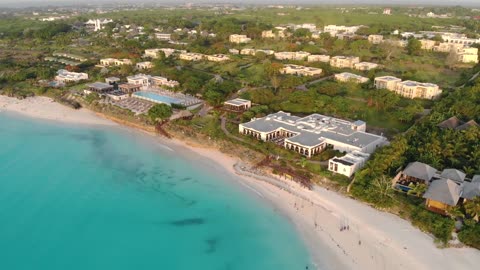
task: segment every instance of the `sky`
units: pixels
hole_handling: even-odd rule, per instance
[[[329,0],[179,0],[100,0],[85,0],[81,1],[77,0],[0,0],[0,6],[18,7],[33,6],[60,5],[80,4],[85,5],[85,4],[116,3],[170,3],[180,4],[188,2],[191,3],[226,3],[249,4],[333,4],[337,5],[342,4],[377,4],[385,6],[390,5],[414,5],[418,6],[425,5],[445,5],[480,6],[480,0],[392,0],[388,1],[382,0],[337,0],[333,1]]]

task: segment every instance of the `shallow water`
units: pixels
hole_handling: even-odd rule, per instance
[[[141,134],[120,128],[76,126],[55,123],[3,114],[0,120],[0,269],[243,269],[279,270],[284,269],[305,269],[311,260],[305,247],[292,224],[252,192],[243,187],[228,175],[203,158],[181,149],[170,149]]]

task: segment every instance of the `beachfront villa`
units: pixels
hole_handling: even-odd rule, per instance
[[[137,75],[129,76],[127,78],[127,82],[131,84],[140,85],[143,87],[147,87],[151,86],[151,77],[150,75],[142,74],[135,74]]]
[[[57,71],[57,74],[55,78],[55,81],[63,83],[76,82],[78,82],[82,80],[88,80],[88,75],[87,73],[83,73],[71,72],[64,69],[61,69]]]
[[[353,151],[349,153],[342,157],[335,157],[331,158],[328,162],[328,170],[337,173],[350,177],[358,170],[362,168],[370,157],[370,154],[357,151]]]
[[[366,77],[364,77],[356,74],[345,72],[337,74],[334,75],[335,80],[342,82],[365,83],[369,81],[370,80]]]
[[[248,43],[252,40],[245,35],[233,34],[229,36],[229,40],[231,43],[235,43],[239,44],[244,43]]]
[[[101,82],[96,82],[88,84],[87,83],[88,90],[85,92],[89,93],[93,92],[98,93],[104,93],[113,91],[113,86],[109,84]]]
[[[323,62],[328,63],[330,60],[330,56],[328,55],[310,55],[307,57],[307,61],[310,62]]]
[[[480,181],[475,180],[478,178],[480,180],[480,176],[476,175],[471,179],[467,178],[465,173],[459,170],[448,168],[440,171],[426,164],[419,162],[411,162],[406,166],[404,170],[399,172],[392,181],[394,188],[400,191],[407,192],[417,185],[421,184],[426,186],[426,190],[422,197],[426,199],[425,205],[427,209],[433,212],[445,215],[450,207],[458,205],[462,201],[470,200],[480,195]]]
[[[127,65],[131,65],[133,64],[131,60],[129,59],[122,59],[110,58],[100,59],[100,65],[107,67],[108,66],[118,66]]]
[[[381,77],[376,77],[374,84],[377,89],[386,89],[394,92],[406,98],[410,98],[435,99],[441,95],[442,91],[438,85],[430,83],[423,83],[412,81],[401,81],[401,79],[391,76],[385,76]]]
[[[236,99],[229,100],[224,102],[224,107],[225,109],[237,112],[241,112],[249,110],[251,107],[251,102],[252,101],[239,98],[234,98]]]
[[[280,52],[274,53],[275,58],[279,60],[296,60],[301,61],[306,59],[310,54],[310,53],[302,51],[298,51],[300,52]]]
[[[105,77],[105,82],[111,85],[114,85],[119,83],[120,82],[120,78],[116,77],[107,77],[106,79]]]
[[[378,44],[382,43],[383,39],[383,36],[381,35],[369,35],[368,38],[369,43],[376,44]]]
[[[170,80],[164,77],[158,76],[152,76],[151,79],[152,85],[158,87],[164,86],[172,88],[178,87],[180,84],[179,82],[174,80]]]
[[[126,99],[129,97],[129,94],[121,90],[114,90],[114,91],[106,93],[107,98],[108,98],[114,101],[118,101]]]
[[[140,62],[136,64],[136,68],[139,70],[151,69],[153,66],[152,62],[148,61],[144,61],[146,62]]]
[[[130,94],[141,90],[142,86],[143,85],[137,84],[126,83],[118,85],[119,90],[127,94]]]
[[[359,63],[355,63],[354,65],[354,69],[362,71],[368,71],[372,69],[374,69],[378,67],[378,64],[369,62],[361,62]]]
[[[332,67],[341,68],[349,68],[353,69],[355,64],[356,64],[360,62],[360,58],[359,57],[351,56],[335,56],[330,58],[330,64]]]
[[[259,140],[266,141],[270,141],[303,155],[307,157],[311,157],[323,151],[327,146],[331,146],[336,150],[349,153],[354,151],[358,151],[364,153],[373,153],[377,148],[386,144],[388,140],[384,137],[366,132],[366,123],[359,120],[352,122],[318,114],[314,114],[304,117],[293,116],[289,113],[280,111],[261,118],[254,118],[250,121],[239,125],[239,133],[245,135],[251,136]]]
[[[317,76],[322,74],[322,69],[318,68],[310,67],[303,66],[290,64],[286,64],[280,71],[280,73],[285,74],[295,75],[302,76]]]

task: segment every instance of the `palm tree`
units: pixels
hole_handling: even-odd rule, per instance
[[[297,162],[297,165],[300,165],[303,169],[307,164],[308,162],[306,158],[304,157],[303,156],[299,162]]]
[[[425,192],[427,188],[426,184],[422,183],[410,183],[408,187],[411,189],[406,193],[410,195],[414,195],[418,197],[422,196]]]
[[[464,218],[465,216],[463,212],[461,210],[459,206],[450,206],[452,207],[448,207],[447,211],[446,211],[449,216],[454,220],[457,220],[459,218]]]
[[[480,217],[480,197],[475,197],[474,199],[470,200],[467,201],[464,205],[466,213],[478,222]]]

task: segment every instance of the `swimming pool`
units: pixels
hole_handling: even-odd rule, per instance
[[[133,93],[133,96],[143,99],[151,101],[157,103],[164,103],[169,105],[173,103],[174,104],[184,104],[183,100],[167,96],[161,95],[156,93],[143,91],[140,91]]]

